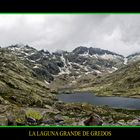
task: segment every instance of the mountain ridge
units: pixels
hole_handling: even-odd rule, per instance
[[[135,64],[130,67],[130,65],[124,65],[124,58],[118,55],[106,54],[102,52],[99,52],[100,55],[93,53],[93,55],[84,52],[79,54],[71,52],[58,52],[53,54],[43,50],[37,50],[32,47],[28,46],[20,45],[22,46],[11,46],[8,48],[0,48],[0,116],[0,125],[59,125],[86,125],[83,123],[91,117],[95,119],[95,122],[92,122],[92,125],[101,125],[101,121],[103,123],[102,125],[139,125],[138,119],[135,119],[140,113],[124,110],[118,110],[110,108],[107,106],[95,106],[85,103],[65,103],[60,101],[56,98],[55,94],[59,94],[58,89],[66,88],[66,87],[70,88],[74,87],[75,88],[79,87],[83,85],[87,86],[89,85],[98,88],[103,86],[102,90],[100,88],[100,91],[96,90],[99,96],[102,91],[102,94],[107,96],[106,92],[112,91],[112,87],[120,86],[125,88],[126,90],[128,86],[135,87],[139,87],[139,65]],[[132,73],[136,74],[133,77],[128,76]],[[121,79],[125,76],[125,72],[127,72],[126,79]],[[133,83],[133,80],[135,80],[136,84],[130,85]],[[110,82],[112,82],[112,86],[107,85]],[[111,76],[114,77],[112,81]],[[134,92],[133,96],[137,94]],[[125,85],[127,80],[128,84]],[[124,121],[122,124],[122,118]],[[108,86],[106,90],[106,85]],[[130,83],[129,80],[132,80]]]
[[[26,62],[24,63],[29,63],[30,67],[32,66],[33,70],[37,72],[38,73],[42,73],[42,77],[43,75],[47,75],[48,79],[46,78],[44,79],[50,82],[53,80],[55,75],[59,75],[63,73],[69,74],[72,73],[76,74],[76,71],[80,73],[81,73],[81,71],[84,73],[88,72],[92,72],[101,73],[105,71],[105,72],[117,70],[120,65],[123,65],[123,56],[110,51],[97,48],[95,48],[89,47],[91,48],[83,47],[78,47],[74,49],[74,50],[70,52],[64,51],[62,49],[61,53],[57,51],[58,52],[54,52],[50,53],[49,51],[39,50],[37,50],[34,48],[27,45],[18,45],[13,45],[3,48],[9,50],[20,59],[24,61]],[[89,53],[83,51],[83,48],[84,49],[88,50]],[[82,51],[84,52],[82,53],[77,53],[77,49],[78,51]],[[42,67],[39,70],[38,67]]]

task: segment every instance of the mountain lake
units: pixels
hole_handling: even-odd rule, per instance
[[[115,96],[110,97],[106,97],[96,96],[92,93],[88,92],[76,92],[74,93],[66,94],[62,93],[58,94],[57,97],[59,100],[67,103],[72,103],[73,101],[73,103],[77,102],[82,103],[87,103],[95,105],[107,105],[114,108],[118,108],[131,109],[140,110],[140,99],[133,98],[121,97],[113,97]]]

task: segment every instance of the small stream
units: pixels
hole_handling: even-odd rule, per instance
[[[69,103],[74,102],[74,103],[77,102],[84,102],[89,103],[95,105],[107,105],[111,107],[119,108],[132,109],[140,110],[140,99],[133,98],[119,97],[104,97],[96,96],[92,93],[88,92],[76,92],[78,93],[65,94],[61,94],[57,95],[57,98],[62,101],[65,102]]]

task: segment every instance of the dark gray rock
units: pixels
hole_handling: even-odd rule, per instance
[[[40,79],[44,79],[48,81],[49,82],[53,81],[54,79],[54,77],[48,72],[46,68],[37,68],[32,70],[36,73],[33,73],[34,76]]]
[[[62,115],[60,114],[56,114],[58,115],[54,116],[54,119],[56,123],[58,123],[64,121],[64,119]]]
[[[72,52],[76,54],[83,54],[87,52],[88,52],[88,48],[86,47],[81,46],[76,48],[72,51]]]
[[[52,62],[49,62],[47,66],[46,65],[46,69],[47,69],[49,73],[56,75],[60,72],[60,71],[56,63]]]
[[[93,125],[97,126],[95,125],[99,126],[103,124],[103,122],[101,118],[96,114],[92,114],[94,115],[90,116],[90,118],[84,121],[84,124],[87,126],[95,126]]]
[[[28,123],[31,124],[36,124],[36,119],[29,117],[26,118]]]

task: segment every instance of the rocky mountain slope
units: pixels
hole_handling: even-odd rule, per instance
[[[77,75],[80,71],[85,72],[93,72],[93,71],[97,73],[107,72],[115,70],[119,67],[124,63],[124,57],[121,55],[105,50],[97,48],[91,48],[93,47],[88,48],[84,47],[78,47],[71,52],[62,51],[58,51],[53,53],[47,52],[49,51],[39,50],[39,51],[27,45],[25,46],[14,45],[6,48],[5,49],[9,50],[15,55],[22,60],[24,60],[27,65],[27,61],[31,67],[35,69],[37,69],[39,68],[44,70],[45,69],[47,70],[46,74],[48,73],[52,75],[63,74],[68,74],[73,73],[76,71],[78,72],[76,73]],[[53,78],[51,79],[50,77],[50,80],[53,80]]]
[[[91,80],[88,80],[88,84],[82,84],[79,89],[80,90],[93,90],[97,95],[104,96],[122,96],[129,97],[140,98],[140,88],[139,90],[140,82],[139,76],[140,68],[140,53],[138,52],[125,57],[124,58],[124,63],[120,68],[113,72],[105,75],[103,76],[98,76],[95,78]]]
[[[115,71],[115,72],[108,74],[107,75],[103,77],[99,77],[95,79],[90,83],[89,84],[89,90],[93,90],[97,95],[104,96],[120,96],[131,97],[140,98],[140,61],[135,61],[137,62],[130,63],[125,66],[121,67],[120,69]]]
[[[55,95],[57,92],[54,87],[57,82],[57,87],[66,85],[69,87],[80,85],[86,84],[87,85],[96,85],[96,89],[100,89],[98,88],[101,87],[100,83],[104,83],[102,81],[106,80],[104,85],[103,84],[102,93],[104,94],[105,85],[108,85],[109,82],[112,82],[114,87],[118,87],[117,83],[123,76],[127,76],[129,78],[125,80],[127,81],[134,80],[131,76],[130,72],[136,77],[134,81],[139,81],[138,79],[139,67],[138,63],[132,65],[130,70],[130,66],[124,64],[125,60],[123,56],[114,53],[109,51],[96,48],[79,47],[73,50],[72,52],[60,51],[52,53],[42,50],[37,50],[27,45],[13,45],[5,48],[0,48],[0,125],[134,125],[132,124],[138,125],[138,119],[136,119],[140,113],[139,111],[134,111],[120,110],[112,109],[106,106],[95,106],[83,103],[73,103],[69,104],[61,102],[57,100]],[[128,86],[123,84],[123,80],[121,84],[122,88],[126,87],[126,88],[130,87],[134,88],[130,83]],[[135,88],[139,88],[139,82],[136,83]],[[90,124],[86,124],[87,120],[91,120]],[[107,77],[107,73],[113,76]],[[116,74],[120,71],[121,74]],[[117,77],[119,79],[114,79]]]
[[[138,52],[133,54],[132,54],[126,57],[128,61],[128,63],[132,63],[140,60],[140,53]]]
[[[10,52],[13,56],[17,57],[18,60],[29,69],[32,71],[32,75],[38,79],[39,80],[40,80],[51,89],[74,88],[83,86],[87,87],[91,86],[94,80],[94,78],[97,82],[100,77],[103,77],[103,79],[109,79],[104,76],[109,74],[112,79],[116,79],[115,78],[115,71],[122,73],[122,76],[118,76],[119,80],[125,75],[121,70],[121,68],[123,72],[127,66],[129,70],[129,64],[130,64],[136,61],[139,57],[139,53],[133,54],[127,57],[105,50],[98,48],[93,48],[91,47],[89,48],[81,46],[76,48],[71,52],[63,51],[58,51],[51,53],[47,51],[41,50],[37,50],[34,48],[27,45],[22,45],[16,44],[18,45],[12,45],[5,48],[0,49],[8,53]],[[112,81],[113,84],[117,81]],[[114,77],[111,75],[114,75]]]
[[[43,80],[48,84],[55,80],[53,86],[62,83],[62,87],[65,83],[66,86],[66,79],[70,79],[68,81],[68,86],[74,85],[76,80],[77,81],[86,82],[86,77],[90,77],[92,79],[96,77],[97,75],[101,75],[107,73],[111,73],[119,68],[124,65],[124,61],[125,61],[123,56],[109,51],[97,48],[78,47],[76,48],[71,52],[63,51],[59,51],[51,53],[47,51],[41,50],[37,50],[34,48],[27,45],[12,45],[2,49],[6,50],[4,51],[9,51],[19,59],[27,67],[31,69],[34,73],[33,73],[38,79]]]
[[[5,98],[6,100],[10,100],[12,102],[16,104],[33,105],[38,105],[42,106],[43,100],[45,98],[44,96],[49,97],[49,95],[52,96],[52,94],[49,94],[50,90],[47,84],[44,82],[38,79],[34,71],[22,63],[22,61],[17,57],[11,53],[11,52],[4,49],[0,49],[0,91],[1,96]]]

